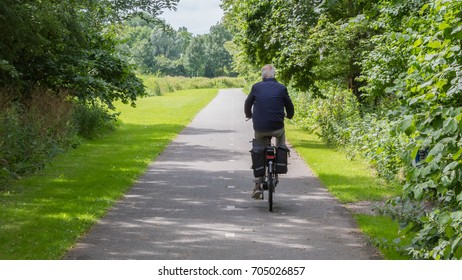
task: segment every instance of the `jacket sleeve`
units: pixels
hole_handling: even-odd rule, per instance
[[[294,115],[294,106],[290,97],[288,94],[288,92],[287,91],[284,100],[284,104],[286,111],[286,116],[288,119],[292,119]]]
[[[253,94],[253,87],[252,90],[245,101],[244,108],[244,110],[246,118],[252,118],[252,108],[255,98],[255,96]]]

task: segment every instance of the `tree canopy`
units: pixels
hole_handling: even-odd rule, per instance
[[[133,67],[124,60],[117,49],[118,41],[117,36],[118,22],[142,14],[154,19],[165,8],[174,9],[179,0],[150,0],[142,1],[120,0],[91,0],[78,1],[72,0],[56,1],[52,0],[30,1],[4,0],[0,4],[0,86],[17,88],[25,95],[28,88],[39,86],[57,89],[67,89],[80,99],[89,101],[99,100],[111,106],[113,100],[119,99],[125,102],[131,102],[145,92],[142,83],[135,75]]]

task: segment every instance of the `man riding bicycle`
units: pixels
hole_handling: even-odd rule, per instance
[[[276,137],[276,146],[281,147],[285,147],[285,140],[284,117],[292,119],[294,115],[294,107],[287,90],[285,86],[276,81],[275,76],[275,69],[272,65],[268,64],[262,68],[262,81],[253,85],[250,93],[245,101],[244,110],[247,118],[252,118],[253,123],[253,127],[255,131],[255,140],[261,145],[266,146],[267,137]],[[258,177],[254,179],[255,185],[252,195],[252,198],[256,199],[260,198],[262,190],[261,187],[263,177]]]

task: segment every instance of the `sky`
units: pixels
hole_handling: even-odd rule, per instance
[[[219,6],[222,0],[180,0],[176,12],[165,10],[161,16],[159,17],[164,19],[176,30],[180,27],[186,27],[189,31],[195,35],[199,35],[209,33],[210,27],[218,23],[221,19],[223,15],[223,12]]]

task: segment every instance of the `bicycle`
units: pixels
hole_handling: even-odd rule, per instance
[[[273,145],[271,141],[272,137],[267,137],[267,144],[264,149],[265,167],[265,174],[263,178],[262,186],[261,199],[264,200],[264,191],[268,191],[268,201],[269,211],[273,212],[273,199],[275,188],[279,184],[278,178],[278,174],[275,167],[276,163],[277,148]]]

